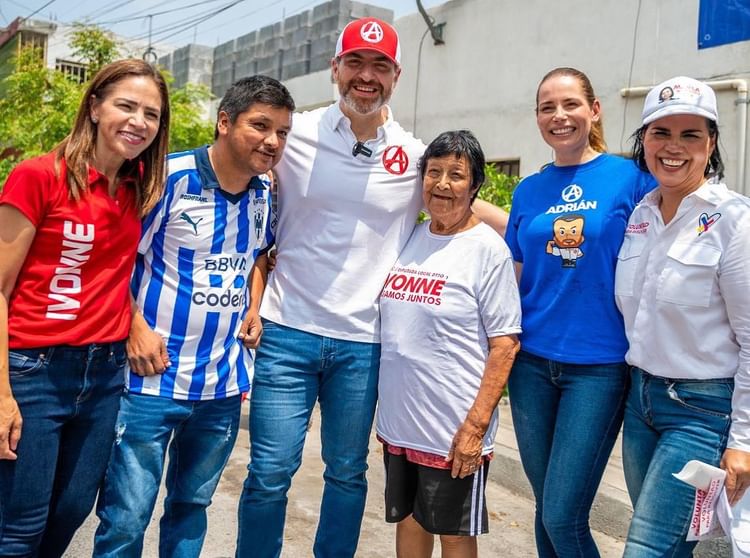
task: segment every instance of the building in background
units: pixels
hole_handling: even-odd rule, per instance
[[[87,63],[75,57],[69,45],[70,36],[74,28],[71,24],[37,19],[16,18],[8,27],[0,30],[0,81],[14,70],[13,61],[23,47],[30,46],[38,47],[47,67],[61,71],[77,81],[82,82],[87,79]],[[148,41],[132,39],[112,34],[112,38],[117,42],[123,56],[142,57],[149,47]],[[156,56],[174,51],[174,45],[156,43],[151,46]]]
[[[335,102],[338,90],[331,84],[330,61],[338,35],[349,20],[372,15],[393,23],[400,34],[403,70],[391,104],[397,120],[427,142],[446,129],[469,128],[477,134],[489,159],[510,174],[529,175],[551,160],[553,154],[539,136],[534,113],[536,88],[543,74],[557,66],[574,66],[588,74],[602,103],[605,137],[612,153],[628,153],[630,136],[639,124],[643,99],[649,87],[672,76],[685,75],[710,82],[718,93],[721,139],[729,187],[750,194],[750,164],[747,141],[750,66],[750,8],[725,14],[725,0],[661,0],[657,2],[609,0],[575,0],[553,3],[540,0],[450,0],[427,11],[435,24],[442,24],[442,44],[434,44],[424,18],[418,12],[393,21],[392,11],[351,0],[328,0],[312,8],[213,47],[191,44],[176,50],[159,49],[159,62],[173,73],[177,88],[188,82],[204,83],[216,97],[207,113],[214,114],[220,96],[237,79],[258,73],[282,79],[302,111]],[[15,42],[43,40],[39,36],[59,37],[61,24],[27,22],[29,28],[0,30],[0,72]],[[74,73],[76,61],[54,49],[65,41],[50,38],[46,48],[48,65]]]

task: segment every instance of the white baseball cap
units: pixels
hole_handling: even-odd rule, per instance
[[[718,115],[716,97],[713,89],[704,83],[689,77],[679,76],[665,81],[651,89],[646,97],[642,114],[642,122],[644,126],[658,119],[668,116],[685,114],[702,116],[718,123]]]

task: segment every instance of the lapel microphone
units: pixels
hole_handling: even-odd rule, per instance
[[[371,149],[367,147],[363,142],[357,141],[354,145],[352,151],[352,156],[356,157],[357,155],[362,154],[367,157],[371,157],[372,153],[373,153]]]

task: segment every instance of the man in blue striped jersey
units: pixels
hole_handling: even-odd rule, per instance
[[[162,200],[145,220],[133,282],[134,304],[128,351],[130,368],[117,422],[117,436],[97,512],[101,522],[96,533],[94,556],[141,556],[144,534],[152,513],[162,475],[167,445],[170,453],[164,514],[160,523],[160,556],[199,556],[206,531],[206,511],[236,439],[240,414],[241,393],[249,391],[253,365],[251,349],[257,346],[262,330],[258,310],[266,280],[266,251],[274,242],[275,217],[272,211],[269,171],[280,159],[290,129],[294,102],[284,86],[272,78],[256,76],[240,80],[225,93],[218,110],[214,144],[169,156],[167,185]]]

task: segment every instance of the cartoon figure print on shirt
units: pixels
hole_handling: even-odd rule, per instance
[[[580,248],[585,239],[583,233],[585,221],[584,217],[579,214],[565,214],[554,219],[553,224],[553,239],[548,241],[546,247],[546,253],[562,259],[562,268],[575,268],[577,260],[585,255]]]

